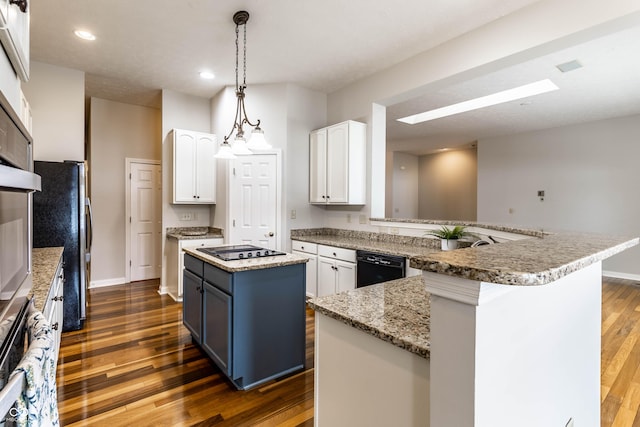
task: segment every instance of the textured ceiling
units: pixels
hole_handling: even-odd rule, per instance
[[[536,0],[472,0],[438,1],[408,0],[401,1],[341,0],[253,0],[237,1],[193,0],[44,0],[31,2],[31,60],[86,71],[87,95],[146,105],[155,101],[154,91],[165,89],[210,98],[224,86],[234,84],[235,26],[231,18],[237,10],[246,9],[251,15],[247,27],[248,49],[248,84],[278,83],[287,82],[328,93],[408,58],[529,4]],[[72,33],[77,28],[91,30],[98,39],[90,43],[77,39]],[[218,76],[214,81],[199,80],[198,71],[207,68]]]
[[[531,0],[382,1],[360,0],[254,0],[232,1],[196,0],[44,0],[31,2],[31,60],[84,71],[86,76],[86,95],[134,104],[160,108],[160,90],[164,89],[209,98],[225,86],[234,84],[234,25],[231,18],[236,10],[246,9],[252,14],[247,26],[247,81],[248,85],[287,82],[329,93],[535,2]],[[391,149],[421,154],[443,147],[467,146],[479,138],[551,127],[610,117],[640,113],[640,31],[634,28],[553,53],[494,73],[441,89],[398,105],[389,106],[387,131]],[[524,105],[519,101],[412,126],[396,123],[395,118],[548,77],[558,84],[562,90],[532,98]],[[565,74],[560,73],[554,65],[578,59],[585,67]],[[91,43],[77,39],[72,32],[80,27],[96,33],[97,40]],[[217,77],[211,81],[201,80],[197,74],[204,69],[212,70]]]

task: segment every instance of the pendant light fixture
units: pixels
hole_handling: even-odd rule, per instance
[[[253,123],[247,117],[244,101],[245,97],[246,81],[246,24],[249,18],[249,13],[245,11],[237,11],[233,17],[233,21],[236,25],[236,64],[235,68],[237,104],[233,127],[227,136],[226,136],[215,157],[225,159],[231,159],[238,155],[249,155],[253,153],[250,149],[267,149],[271,147],[264,138],[264,133],[260,127],[260,119]],[[241,85],[239,82],[239,27],[243,25],[243,80]],[[252,132],[250,141],[247,143],[243,126],[246,124],[254,128]],[[235,131],[235,137],[231,143],[229,141]]]

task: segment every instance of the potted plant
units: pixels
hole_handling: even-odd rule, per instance
[[[470,235],[465,229],[467,227],[461,226],[454,226],[452,229],[446,226],[442,226],[440,230],[431,230],[426,232],[427,236],[428,235],[434,236],[441,239],[441,249],[444,251],[457,249],[458,245],[458,239]]]

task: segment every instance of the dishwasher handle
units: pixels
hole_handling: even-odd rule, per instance
[[[371,252],[357,251],[357,255],[356,258],[358,263],[363,263],[379,265],[384,266],[389,268],[393,268],[404,269],[405,265],[405,259],[404,257],[389,255],[380,254]]]

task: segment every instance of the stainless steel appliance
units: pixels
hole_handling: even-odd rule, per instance
[[[63,308],[64,314],[63,331],[77,330],[82,328],[82,323],[86,316],[86,294],[91,235],[89,224],[90,204],[86,192],[85,166],[83,162],[68,161],[62,162],[35,161],[34,170],[42,178],[42,191],[33,196],[33,246],[37,248],[42,247],[64,247],[63,255],[65,275]]]
[[[26,311],[32,283],[31,272],[31,246],[32,218],[31,214],[32,198],[31,193],[40,189],[40,178],[32,172],[32,152],[30,138],[17,116],[10,107],[4,108],[8,104],[4,96],[0,95],[0,388],[4,387],[9,375],[18,364],[25,352],[25,343],[24,339]]]
[[[395,279],[404,278],[406,273],[405,268],[405,257],[389,255],[357,250],[356,253],[357,264],[356,275],[356,285],[358,288]]]
[[[286,253],[251,245],[232,245],[229,246],[198,248],[197,250],[209,255],[214,256],[220,259],[228,261],[231,260],[236,260],[284,255]]]

